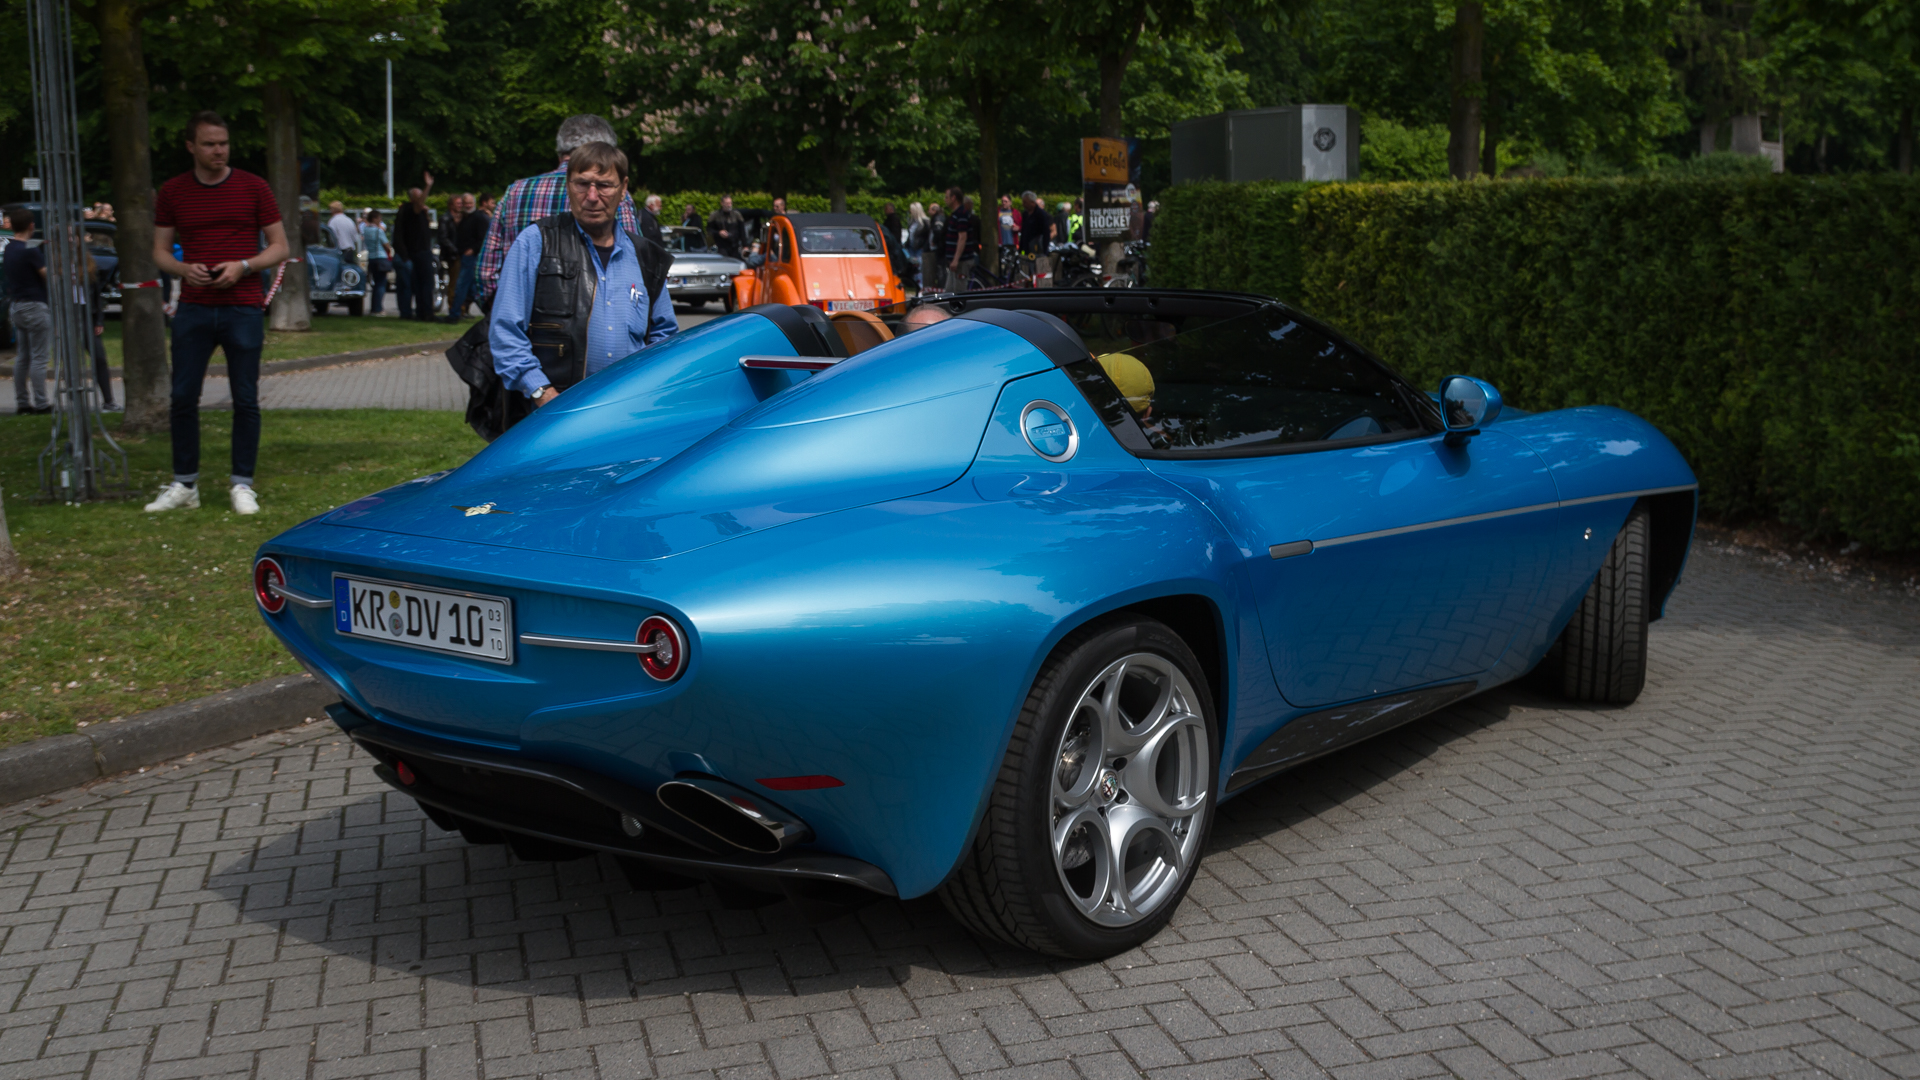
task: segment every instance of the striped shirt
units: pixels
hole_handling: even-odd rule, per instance
[[[567,165],[563,161],[555,171],[513,182],[500,200],[488,231],[480,257],[479,274],[481,295],[488,298],[494,295],[507,254],[515,239],[535,221],[570,209],[567,187]],[[624,196],[619,208],[618,231],[622,233],[638,233],[638,225],[634,205],[630,195]]]
[[[264,228],[281,221],[278,205],[267,183],[256,175],[233,168],[219,184],[205,185],[190,171],[170,179],[160,188],[155,204],[155,226],[174,228],[184,262],[209,266],[255,257],[264,249],[260,233]],[[245,276],[228,290],[182,284],[181,303],[222,306],[260,306],[263,302],[263,278],[257,273]]]

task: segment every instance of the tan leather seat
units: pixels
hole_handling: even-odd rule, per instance
[[[850,310],[831,313],[829,317],[846,347],[848,355],[852,356],[894,339],[894,334],[878,317],[867,311]]]

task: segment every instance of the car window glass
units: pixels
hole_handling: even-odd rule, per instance
[[[1182,320],[1100,315],[1067,317],[1096,358],[1087,371],[1071,372],[1091,403],[1113,425],[1130,419],[1139,430],[1120,441],[1137,447],[1142,433],[1151,449],[1176,454],[1242,453],[1405,437],[1426,429],[1405,386],[1375,361],[1273,307],[1225,319],[1194,317]],[[1125,403],[1124,415],[1113,407],[1114,397]]]
[[[799,243],[801,252],[809,254],[877,254],[883,251],[878,233],[872,228],[856,226],[808,226],[799,229]]]
[[[786,233],[775,225],[768,230],[771,252],[771,260],[779,262],[788,262],[788,247]]]

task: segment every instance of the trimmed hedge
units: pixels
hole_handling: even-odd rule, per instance
[[[1896,175],[1817,179],[1791,177],[1395,184],[1198,184],[1170,189],[1155,224],[1155,283],[1245,290],[1278,296],[1344,330],[1423,385],[1457,370],[1488,378],[1513,404],[1535,410],[1604,402],[1631,410],[1659,425],[1685,454],[1701,480],[1703,509],[1721,516],[1774,518],[1817,535],[1852,537],[1881,550],[1920,550],[1920,182]]]

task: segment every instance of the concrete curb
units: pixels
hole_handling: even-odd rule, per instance
[[[425,341],[350,352],[267,362],[262,367],[262,377],[271,375],[354,362],[423,353],[444,352],[459,340],[449,339],[442,341]],[[208,375],[225,377],[226,372],[225,364],[209,365]],[[0,377],[11,377],[13,370],[11,363],[0,364]],[[114,377],[125,377],[121,368],[109,368]]]
[[[0,805],[16,802],[299,724],[307,718],[324,718],[324,706],[339,697],[337,692],[305,673],[272,678],[237,689],[95,725],[74,734],[54,736],[0,750]]]

